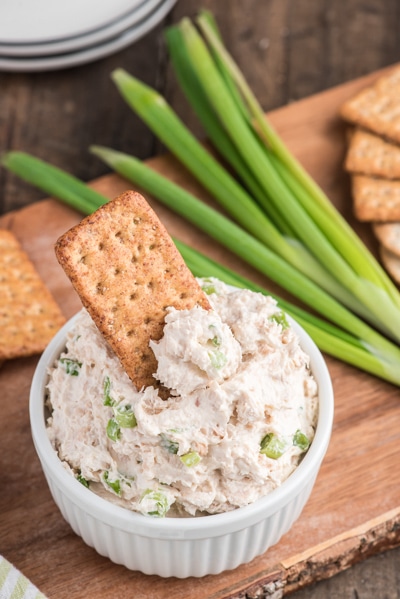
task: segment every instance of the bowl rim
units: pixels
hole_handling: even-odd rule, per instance
[[[294,319],[287,315],[288,320],[300,339],[300,346],[310,357],[310,366],[319,388],[319,409],[318,420],[314,439],[308,451],[293,473],[277,488],[267,495],[246,506],[227,512],[197,517],[179,518],[153,518],[114,504],[86,488],[64,468],[47,435],[43,401],[48,375],[48,365],[52,364],[65,345],[66,334],[73,327],[80,314],[80,310],[59,330],[50,342],[40,358],[34,373],[30,390],[29,407],[31,430],[34,445],[50,487],[54,484],[66,495],[71,502],[92,516],[114,528],[154,538],[182,539],[207,538],[240,530],[256,524],[281,509],[295,498],[316,476],[329,444],[333,424],[334,400],[332,383],[327,365],[319,349],[309,335]]]

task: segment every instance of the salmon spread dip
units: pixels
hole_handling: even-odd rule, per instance
[[[161,398],[156,387],[136,389],[86,311],[82,309],[73,329],[68,333],[65,350],[50,370],[46,402],[51,414],[47,421],[49,438],[64,466],[83,484],[109,500],[129,509],[150,516],[194,516],[225,512],[252,503],[278,487],[296,468],[313,440],[318,414],[318,388],[309,366],[309,358],[300,346],[298,336],[272,297],[247,290],[233,288],[213,278],[198,279],[213,309],[168,310],[162,340],[150,344],[158,363],[155,379],[170,390],[168,399]]]

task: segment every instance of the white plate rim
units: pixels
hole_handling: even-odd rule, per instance
[[[0,42],[5,43],[28,43],[53,41],[84,34],[104,26],[123,17],[147,0],[114,0],[102,3],[97,0],[69,0],[65,3],[61,4],[55,0],[15,0],[4,0],[0,4]],[[41,18],[43,14],[47,18]]]
[[[163,0],[145,0],[140,5],[127,15],[120,19],[111,23],[108,25],[85,34],[52,42],[27,44],[2,44],[0,41],[0,57],[11,57],[26,58],[46,56],[52,56],[81,50],[85,48],[103,43],[121,34],[125,31],[139,24],[151,14]]]
[[[33,58],[8,58],[0,57],[0,71],[23,72],[39,72],[63,69],[82,65],[108,56],[128,46],[145,35],[158,24],[171,9],[177,0],[163,0],[160,6],[146,19],[139,25],[137,25],[125,31],[120,35],[104,43],[76,52],[53,56]]]

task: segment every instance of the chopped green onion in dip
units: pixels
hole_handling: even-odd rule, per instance
[[[309,367],[309,358],[300,346],[297,335],[273,298],[246,290],[233,289],[215,279],[207,279],[203,284],[213,309],[207,311],[199,307],[188,310],[168,309],[162,339],[149,342],[159,364],[154,377],[171,392],[167,401],[159,396],[156,387],[148,387],[140,391],[136,389],[86,311],[82,310],[67,338],[65,350],[50,371],[47,392],[51,415],[48,421],[49,438],[66,468],[89,489],[128,509],[153,517],[174,515],[187,516],[225,512],[249,504],[266,495],[281,484],[296,468],[313,440],[318,413],[318,389]]]
[[[80,368],[82,367],[82,363],[75,359],[64,357],[65,358],[60,358],[60,362],[63,366],[65,368],[65,372],[69,375],[74,376],[78,376],[79,374]]]

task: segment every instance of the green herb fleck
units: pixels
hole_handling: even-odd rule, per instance
[[[208,352],[209,357],[212,365],[214,368],[219,369],[223,367],[227,362],[227,358],[225,354],[222,352],[218,350],[215,350]]]
[[[112,440],[112,441],[116,441],[120,438],[121,434],[120,426],[119,425],[116,419],[113,418],[109,420],[107,424],[106,431],[108,438]]]
[[[211,344],[215,347],[219,347],[221,344],[221,339],[219,334],[218,333],[218,327],[214,324],[210,324],[209,327],[208,327],[211,332],[214,333],[214,337],[210,339]]]
[[[152,509],[146,512],[149,515],[155,517],[164,517],[169,509],[169,504],[167,496],[163,492],[159,491],[155,491],[148,489],[142,494],[141,502],[146,499],[146,502],[152,502],[153,504]]]
[[[111,381],[110,377],[106,376],[103,383],[103,401],[104,405],[109,406],[111,406],[115,405],[115,401],[113,399],[110,394],[111,388]]]
[[[76,478],[81,484],[87,488],[89,488],[89,481],[83,477],[80,471],[79,471],[76,476]]]
[[[214,293],[217,293],[215,285],[212,281],[208,279],[204,279],[202,283],[201,281],[201,287],[204,292],[208,295],[210,295]]]
[[[134,428],[137,424],[137,423],[131,404],[122,405],[114,408],[114,413],[115,419],[118,424],[121,428]]]
[[[299,430],[297,430],[293,437],[293,445],[297,446],[298,447],[303,451],[307,451],[310,445],[310,442],[307,436]]]
[[[278,324],[282,326],[282,329],[286,329],[290,326],[285,313],[282,311],[272,315],[269,320],[277,323]]]
[[[179,449],[179,445],[178,443],[171,440],[163,433],[161,433],[160,436],[161,438],[160,445],[170,453],[174,454],[178,454],[177,453]]]
[[[79,375],[79,371],[82,366],[82,363],[74,359],[66,358],[60,358],[60,362],[65,368],[66,373],[72,376],[77,376]]]
[[[121,487],[120,480],[121,479],[117,478],[113,480],[110,480],[109,475],[109,471],[105,471],[103,475],[103,478],[105,482],[116,494],[120,496],[121,494]]]
[[[201,460],[201,458],[198,453],[193,451],[188,453],[181,456],[180,459],[184,465],[188,467],[192,467],[198,464]]]
[[[288,445],[286,441],[279,438],[275,433],[269,433],[265,435],[260,444],[260,453],[261,453],[272,459],[277,459],[283,455],[288,448]]]

